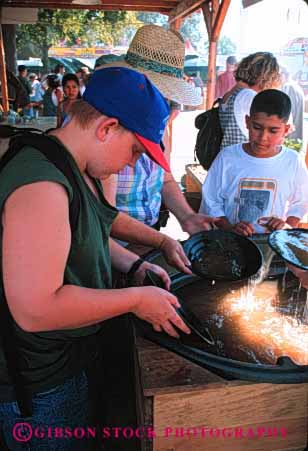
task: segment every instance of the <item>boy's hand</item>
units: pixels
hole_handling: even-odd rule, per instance
[[[176,297],[172,294],[160,288],[148,286],[149,287],[135,288],[136,292],[136,303],[132,310],[132,312],[138,317],[151,323],[155,331],[159,332],[164,331],[175,338],[179,338],[179,335],[174,326],[181,330],[185,333],[189,334],[190,330],[175,310],[180,307],[180,305]]]
[[[285,229],[290,229],[291,227],[287,222],[280,218],[274,216],[272,217],[265,217],[259,218],[258,222],[261,226],[265,227],[270,231]]]
[[[167,290],[171,289],[170,288],[171,283],[170,278],[165,270],[161,267],[157,265],[144,261],[139,267],[137,271],[135,272],[132,281],[138,286],[142,286],[146,275],[146,271],[150,270],[151,271],[157,275],[163,282],[166,289]]]
[[[240,235],[242,235],[246,237],[251,236],[255,232],[253,227],[252,224],[243,221],[236,224],[234,224],[231,230],[232,231]]]

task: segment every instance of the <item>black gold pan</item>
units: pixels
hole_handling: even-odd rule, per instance
[[[299,268],[304,270],[308,270],[308,229],[299,229],[280,230],[272,232],[269,236],[268,240],[269,244],[274,251],[278,254],[287,262]]]
[[[191,264],[190,268],[194,274],[206,279],[233,281],[245,280],[257,273],[262,265],[262,255],[259,249],[252,240],[228,231],[215,230],[200,232],[191,236],[187,241],[183,243],[183,248]]]

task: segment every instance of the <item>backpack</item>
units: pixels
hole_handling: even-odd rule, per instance
[[[80,201],[79,187],[76,180],[76,177],[71,168],[66,154],[63,149],[61,144],[38,129],[18,128],[5,125],[0,125],[0,138],[10,138],[9,148],[0,159],[0,179],[1,177],[1,171],[11,160],[16,155],[27,146],[31,146],[38,150],[65,175],[72,187],[73,193],[73,197],[69,207],[69,219],[72,236],[77,229],[80,206]],[[23,382],[18,370],[16,359],[17,351],[17,345],[14,339],[14,329],[12,317],[8,307],[7,302],[0,302],[0,308],[1,330],[0,335],[9,375],[13,383],[18,403],[21,413],[24,417],[31,416],[32,413],[31,404],[23,387]]]
[[[219,117],[219,105],[223,99],[217,99],[214,103],[212,108],[199,115],[195,118],[195,127],[200,130],[197,135],[195,147],[195,157],[200,163],[204,169],[208,170],[219,152],[223,136],[222,130]]]

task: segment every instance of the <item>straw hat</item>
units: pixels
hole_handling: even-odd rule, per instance
[[[180,104],[192,106],[197,106],[202,103],[202,99],[199,90],[195,88],[189,83],[183,80],[184,70],[185,44],[180,34],[156,25],[146,25],[138,29],[129,47],[124,61],[108,63],[98,67],[98,70],[107,67],[127,67],[145,74],[156,86],[166,98]]]

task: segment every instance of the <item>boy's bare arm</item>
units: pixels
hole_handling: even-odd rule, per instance
[[[178,306],[178,301],[174,296],[164,290],[153,287],[131,288],[120,290],[101,290],[63,284],[64,273],[71,242],[71,234],[68,215],[68,199],[66,191],[61,185],[50,182],[40,182],[21,187],[12,194],[6,202],[2,218],[3,230],[3,277],[6,296],[10,310],[15,320],[20,327],[29,332],[63,329],[77,328],[97,323],[105,319],[128,312],[132,312],[147,320],[158,330],[162,329],[175,336],[174,324],[187,332],[187,328],[177,314],[173,306]]]

